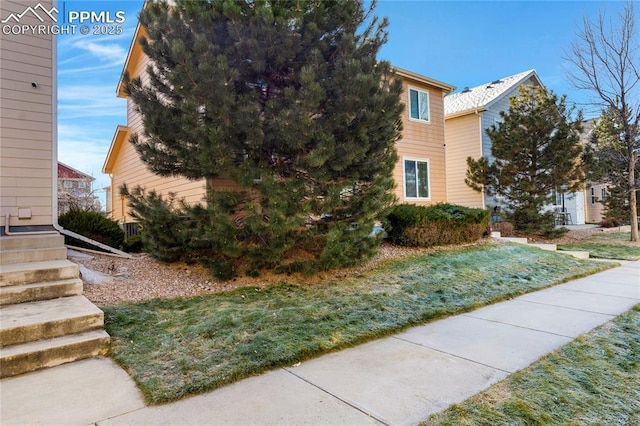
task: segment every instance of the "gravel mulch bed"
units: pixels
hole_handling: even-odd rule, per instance
[[[219,281],[212,277],[208,270],[198,264],[188,265],[183,263],[171,264],[161,263],[146,254],[135,254],[132,259],[128,259],[91,253],[92,258],[71,258],[71,260],[89,269],[111,276],[110,281],[97,284],[84,283],[84,295],[93,302],[99,305],[106,305],[130,301],[141,301],[156,298],[190,297],[227,291],[246,286],[254,286],[261,287],[283,281],[303,285],[311,285],[316,282],[328,280],[366,271],[382,260],[415,254],[432,252],[433,249],[399,247],[385,243],[380,248],[376,256],[370,261],[358,267],[320,273],[312,277],[266,273],[256,278],[242,276],[229,281]],[[544,242],[561,243],[572,243],[598,232],[602,232],[601,228],[571,230],[560,239]]]
[[[192,297],[226,291],[248,286],[262,287],[284,281],[302,285],[306,285],[333,278],[339,278],[351,274],[365,271],[384,259],[395,258],[420,253],[428,253],[434,249],[405,248],[383,243],[376,256],[372,260],[361,266],[320,273],[312,277],[306,277],[298,274],[288,275],[265,273],[256,278],[243,276],[227,281],[219,281],[212,277],[207,269],[198,264],[189,265],[182,263],[168,264],[157,261],[147,254],[133,254],[131,259],[91,253],[91,258],[77,258],[69,256],[71,260],[93,271],[108,275],[109,279],[99,284],[92,284],[85,281],[83,294],[90,300],[99,305],[107,305],[130,301],[141,301],[156,298]]]

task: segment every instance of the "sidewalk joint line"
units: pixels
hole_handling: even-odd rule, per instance
[[[556,305],[552,303],[521,299],[520,301],[539,305],[546,306],[556,307],[559,308],[575,310],[575,311],[596,314],[601,315],[605,315],[614,318],[617,315],[607,313],[599,312],[583,309],[573,307],[569,307],[560,305]]]
[[[512,374],[513,372],[494,366],[487,364],[471,359],[458,355],[450,353],[440,349],[431,347],[420,343],[411,341],[397,336],[390,336],[396,339],[422,348],[431,350],[447,355],[460,359],[471,362],[475,364],[481,365],[495,370],[509,374]]]
[[[501,321],[478,317],[467,314],[462,315],[467,317],[499,324],[507,325],[528,330],[530,330],[545,333],[552,335],[563,337],[574,340],[579,336],[570,336],[562,334],[551,332],[546,330],[542,330],[525,326],[508,323]]]
[[[297,378],[316,388],[321,391],[354,409],[386,426],[391,426],[390,424],[374,415],[347,401],[335,394],[314,383],[295,373],[288,367],[282,367],[282,369]]]

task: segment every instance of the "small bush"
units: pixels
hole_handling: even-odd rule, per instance
[[[438,204],[426,207],[407,204],[402,204],[393,208],[387,218],[387,230],[390,240],[398,245],[427,247],[441,245],[467,243],[479,240],[487,231],[491,212],[485,210],[475,209],[449,204]]]
[[[501,236],[504,237],[509,237],[513,236],[514,232],[514,228],[512,223],[508,222],[496,222],[491,225],[492,231],[496,232],[500,232]]]
[[[119,227],[118,223],[108,218],[102,212],[87,211],[76,208],[73,208],[68,212],[58,217],[58,223],[64,228],[71,231],[114,248],[120,248],[124,240],[124,231]],[[71,245],[92,249],[97,249],[97,247],[91,244],[85,242],[65,235],[65,243]]]
[[[619,227],[622,225],[622,221],[614,217],[609,217],[611,218],[606,218],[602,220],[599,224],[600,227],[607,228]]]
[[[144,245],[142,239],[142,235],[138,234],[132,236],[125,239],[123,243],[123,251],[130,253],[139,253],[143,251]]]

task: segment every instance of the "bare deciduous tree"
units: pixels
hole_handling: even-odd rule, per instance
[[[637,20],[632,1],[627,1],[617,20],[608,19],[605,13],[601,12],[594,23],[585,17],[583,29],[577,34],[577,39],[571,46],[566,58],[573,67],[568,73],[572,84],[577,88],[595,92],[596,100],[592,102],[601,109],[613,112],[621,125],[619,137],[624,147],[624,160],[621,167],[628,167],[628,178],[627,187],[630,212],[631,232],[631,241],[638,241],[638,222],[636,196],[640,185],[636,175],[636,166],[640,145],[640,44],[638,31],[635,25]]]

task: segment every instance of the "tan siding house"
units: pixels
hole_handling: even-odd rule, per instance
[[[395,194],[399,202],[426,205],[447,201],[445,170],[444,96],[452,91],[455,87],[409,71],[396,68],[396,73],[403,78],[403,88],[402,101],[406,106],[402,118],[403,125],[402,138],[396,145],[399,160],[394,171],[394,179],[396,183]]]
[[[466,159],[470,156],[477,159],[483,156],[491,159],[491,141],[484,131],[491,126],[500,122],[500,111],[507,111],[509,107],[509,98],[517,94],[520,86],[525,85],[543,85],[534,69],[525,72],[493,81],[473,88],[466,88],[460,92],[446,96],[444,101],[445,109],[446,153],[446,177],[448,197],[448,201],[454,204],[477,208],[493,208],[497,203],[485,194],[471,189],[465,182],[467,167]]]
[[[108,193],[111,218],[124,223],[133,221],[126,204],[125,198],[121,196],[119,188],[125,184],[130,188],[140,186],[148,190],[153,190],[166,196],[170,192],[176,193],[179,198],[185,198],[189,202],[197,202],[203,199],[205,188],[205,181],[192,181],[182,178],[168,178],[159,176],[149,171],[134,148],[128,141],[132,134],[143,135],[144,130],[141,115],[135,111],[135,106],[125,93],[122,77],[117,88],[117,97],[127,98],[127,126],[117,126],[102,172],[109,174],[111,181],[111,189]],[[139,77],[145,78],[147,65],[149,61],[138,42],[139,38],[145,35],[144,29],[138,24],[125,64],[123,74],[127,71],[132,78]]]
[[[455,87],[406,70],[396,69],[397,74],[403,78],[403,101],[407,106],[403,116],[403,138],[396,144],[399,160],[393,172],[396,183],[395,195],[399,201],[420,204],[428,204],[446,201],[444,134],[444,95],[451,92]],[[135,110],[133,103],[129,98],[127,112],[127,125],[117,127],[102,171],[109,174],[111,178],[110,204],[113,219],[123,222],[129,222],[133,220],[128,211],[125,198],[120,196],[119,189],[125,183],[128,187],[141,186],[148,190],[153,190],[165,195],[172,192],[189,202],[197,202],[203,199],[205,188],[205,181],[191,181],[181,178],[162,178],[150,172],[142,162],[134,148],[128,141],[131,134],[143,135],[143,125],[140,115]],[[144,76],[146,68],[149,62],[137,40],[144,35],[144,29],[138,25],[125,65],[123,73],[128,72],[131,77]],[[122,78],[117,89],[117,96],[126,97]],[[213,185],[233,187],[229,182],[220,179]]]
[[[483,156],[492,161],[491,148],[491,140],[486,133],[486,129],[501,122],[500,113],[509,109],[511,97],[517,94],[520,87],[529,85],[544,86],[534,69],[503,78],[472,88],[466,88],[460,92],[445,96],[446,161],[448,201],[460,205],[479,208],[494,208],[501,203],[484,193],[476,192],[466,185],[465,181],[467,168],[466,159],[470,156],[477,159]],[[570,218],[570,224],[585,224],[585,194],[583,190],[571,193],[557,193],[555,203],[547,208],[565,212],[564,218]]]
[[[35,35],[26,32],[18,34],[1,34],[0,65],[0,166],[0,226],[4,228],[8,214],[11,228],[19,226],[51,226],[54,222],[55,207],[56,143],[55,86],[53,77],[55,73],[55,42],[52,35]],[[34,3],[3,0],[0,4],[0,15],[3,19],[20,14]],[[42,23],[32,14],[27,13],[19,18],[20,24],[37,25]],[[42,6],[48,9],[54,4],[50,1],[41,1]],[[16,22],[8,21],[11,26]]]

